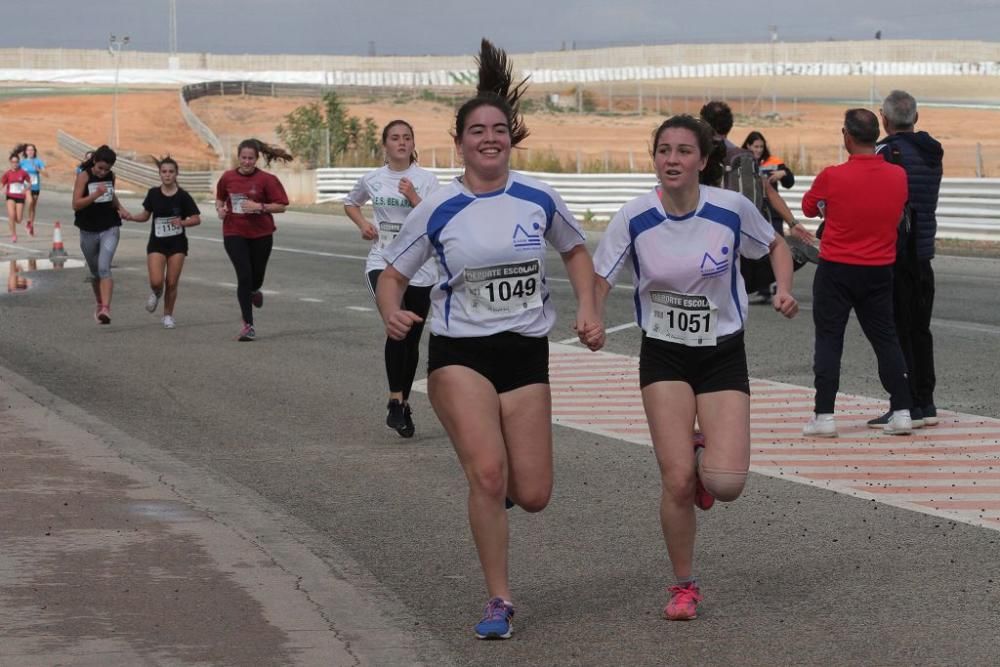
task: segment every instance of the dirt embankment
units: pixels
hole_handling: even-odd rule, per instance
[[[659,115],[652,95],[646,92],[643,115],[561,112],[534,112],[526,118],[532,135],[523,143],[522,162],[555,156],[572,169],[578,158],[584,166],[598,167],[607,162],[613,167],[646,169],[650,134],[660,120],[670,112],[697,112],[703,98],[659,95]],[[76,162],[57,148],[56,133],[59,128],[91,144],[107,143],[111,131],[112,97],[106,94],[10,98],[0,101],[0,146],[26,142],[35,143],[48,166],[47,182],[56,187],[70,187]],[[776,119],[757,118],[740,114],[754,105],[751,98],[728,99],[740,118],[730,137],[739,143],[752,128],[765,133],[772,150],[802,172],[813,172],[840,159],[840,133],[845,103],[795,103],[778,100]],[[123,92],[119,98],[119,135],[122,154],[142,156],[171,154],[187,169],[204,169],[215,164],[215,153],[194,134],[181,118],[176,91]],[[981,145],[985,175],[1000,176],[1000,110],[923,107],[918,126],[936,136],[945,146],[947,176],[975,176],[977,143]],[[231,147],[248,135],[274,141],[276,125],[295,107],[313,100],[292,98],[218,97],[196,100],[191,107]],[[363,102],[347,100],[350,114],[374,119],[379,126],[395,118],[406,118],[414,127],[424,165],[449,166],[453,159],[449,131],[454,121],[454,110],[450,104],[419,100]],[[606,108],[599,97],[594,100],[598,108]],[[759,105],[770,112],[770,102]]]

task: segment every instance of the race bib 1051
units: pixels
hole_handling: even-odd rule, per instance
[[[650,337],[669,342],[678,343],[692,347],[715,346],[717,341],[716,331],[718,316],[718,308],[705,296],[683,294],[666,291],[650,291],[651,308],[650,317],[646,333]]]

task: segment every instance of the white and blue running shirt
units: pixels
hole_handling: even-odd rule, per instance
[[[613,285],[627,260],[632,263],[636,322],[647,335],[692,346],[714,345],[716,337],[737,333],[743,329],[748,302],[737,256],[759,259],[767,255],[775,234],[773,227],[747,198],[740,193],[702,185],[697,209],[681,218],[665,213],[657,189],[626,203],[610,222],[594,256],[595,272]]]
[[[548,334],[555,322],[555,311],[546,282],[545,255],[549,245],[562,254],[585,242],[585,235],[559,195],[545,183],[511,171],[505,188],[485,194],[472,194],[457,178],[421,202],[407,219],[399,235],[383,252],[385,260],[405,276],[410,277],[431,257],[436,257],[440,267],[440,282],[431,293],[433,317],[430,330],[437,335],[459,338],[486,336],[507,331],[530,337],[541,337]]]
[[[373,270],[383,270],[386,265],[381,252],[398,234],[404,221],[413,208],[407,199],[399,190],[400,179],[409,178],[421,200],[440,187],[437,176],[413,163],[405,171],[395,171],[385,165],[362,176],[348,195],[343,199],[343,204],[360,207],[371,199],[374,213],[374,224],[380,234],[373,241],[367,259],[365,269],[366,275]],[[436,259],[430,259],[413,277],[411,285],[424,287],[433,285],[437,282],[438,270]]]

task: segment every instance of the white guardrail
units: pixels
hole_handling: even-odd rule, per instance
[[[157,167],[124,158],[119,156],[114,166],[115,173],[130,182],[147,187],[153,187],[161,183]],[[179,185],[189,191],[199,194],[213,191],[215,182],[211,171],[180,171],[177,180]],[[57,143],[60,148],[75,159],[81,161],[87,151],[93,151],[96,147],[85,142],[61,130],[57,130]]]
[[[942,183],[937,211],[938,237],[945,238],[1000,241],[1000,179],[945,178]],[[617,212],[625,202],[646,192],[656,184],[655,178],[650,174],[587,174],[523,172],[549,184],[557,190],[573,213],[581,218],[607,220]],[[371,168],[323,168],[316,171],[316,203],[340,201],[353,187],[359,177],[368,172]],[[788,190],[782,188],[780,192],[794,214],[809,226],[815,228],[819,221],[805,219],[800,209],[802,197],[814,181],[812,176],[797,176],[795,186]],[[428,170],[435,174],[441,183],[446,183],[461,173],[461,169],[436,168]]]

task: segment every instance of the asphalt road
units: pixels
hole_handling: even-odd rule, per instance
[[[452,451],[423,394],[413,395],[417,437],[404,441],[384,427],[383,331],[362,279],[366,245],[346,219],[293,213],[280,216],[254,343],[239,345],[235,277],[222,248],[220,224],[209,211],[205,224],[193,231],[176,314],[178,329],[168,332],[144,310],[146,226],[128,225],[116,261],[112,326],[100,327],[92,320],[93,300],[82,269],[38,272],[28,293],[0,296],[0,364],[128,435],[231,486],[237,500],[290,519],[289,538],[326,560],[333,575],[361,590],[371,607],[390,620],[416,661],[431,665],[537,665],[794,664],[827,665],[997,664],[1000,660],[1000,532],[753,474],[744,497],[701,516],[697,562],[706,598],[699,621],[673,624],[659,618],[670,576],[657,518],[659,481],[649,448],[555,426],[556,488],[552,504],[538,516],[512,511],[512,580],[517,608],[513,641],[477,643],[470,633],[486,598],[465,516],[465,483]],[[938,257],[935,321],[939,407],[1000,419],[1000,260]],[[797,273],[795,291],[805,309],[789,322],[764,306],[753,307],[747,337],[751,376],[811,386],[810,268]],[[841,390],[868,396],[882,396],[870,349],[854,323],[847,338]],[[556,279],[552,287],[560,318],[552,340],[570,338],[572,295],[568,282]],[[607,326],[626,325],[632,318],[630,293],[619,289],[609,304]],[[636,355],[639,335],[634,327],[609,334],[608,351]],[[72,219],[54,195],[42,204],[41,220]],[[0,247],[1,258],[26,257],[25,247],[48,248],[39,242]],[[66,248],[79,258],[76,230],[64,225]]]

